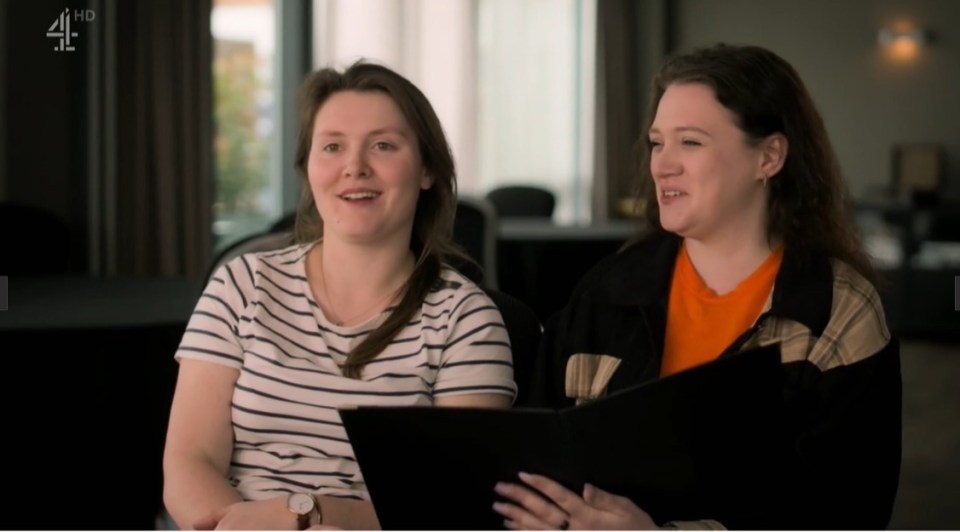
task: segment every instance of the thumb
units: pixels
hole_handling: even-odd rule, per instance
[[[611,512],[618,512],[622,510],[622,506],[621,497],[605,491],[591,484],[588,483],[584,485],[583,496],[584,501],[596,509]]]

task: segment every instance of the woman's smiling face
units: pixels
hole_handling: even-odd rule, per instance
[[[337,238],[346,241],[367,243],[400,238],[409,241],[420,191],[432,185],[421,161],[418,139],[396,103],[386,93],[375,91],[364,92],[347,90],[332,94],[316,113],[307,168],[311,190],[324,226],[324,239]]]
[[[762,166],[763,158],[762,149],[753,145],[738,125],[735,114],[720,103],[709,86],[698,83],[679,83],[668,86],[661,98],[649,133],[651,173],[657,190],[661,225],[667,230],[689,238],[705,240],[728,229],[743,229],[764,223],[766,195],[761,180],[765,178]]]

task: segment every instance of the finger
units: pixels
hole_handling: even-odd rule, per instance
[[[599,510],[621,514],[631,509],[635,505],[628,499],[603,490],[591,484],[585,484],[584,489],[584,495],[583,499],[591,506]]]
[[[546,523],[548,528],[553,528],[568,519],[568,514],[540,494],[520,484],[502,482],[495,486],[495,492],[522,508],[541,522]]]
[[[540,517],[515,504],[503,502],[494,502],[493,509],[502,516],[506,518],[504,523],[507,528],[529,530],[547,530],[556,529],[557,525],[552,525]]]
[[[559,483],[545,476],[521,472],[518,476],[526,483],[548,498],[554,504],[558,507],[563,510],[564,516],[574,514],[583,511],[586,506],[582,498]]]

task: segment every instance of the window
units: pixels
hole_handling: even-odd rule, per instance
[[[558,199],[556,219],[561,222],[581,222],[590,220],[589,203],[593,169],[593,113],[594,45],[596,0],[314,0],[314,67],[345,66],[362,57],[390,66],[418,85],[434,105],[450,142],[458,169],[460,193],[481,195],[497,185],[514,182],[541,184],[554,191]]]
[[[589,201],[593,169],[593,45],[595,3],[581,0],[478,0],[478,72],[479,102],[477,118],[479,132],[478,189],[485,191],[500,184],[515,183],[540,185],[553,191],[557,198],[555,218],[562,222],[590,220]]]
[[[242,237],[263,230],[282,215],[282,172],[277,162],[280,158],[273,138],[278,124],[275,96],[280,91],[274,75],[276,40],[274,0],[214,0],[211,18],[211,29],[214,40],[213,61],[214,119],[214,154],[215,176],[213,209],[215,250],[220,250]]]

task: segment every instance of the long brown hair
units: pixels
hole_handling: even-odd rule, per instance
[[[300,129],[295,163],[301,185],[301,193],[294,230],[295,240],[302,243],[312,242],[322,237],[323,227],[308,181],[307,162],[311,147],[314,120],[319,110],[331,95],[342,91],[379,92],[387,95],[396,103],[416,136],[422,164],[433,182],[431,188],[420,191],[414,218],[410,247],[417,259],[414,271],[402,288],[403,297],[386,320],[349,353],[342,368],[345,375],[351,378],[360,378],[365,365],[375,358],[411,320],[439,279],[443,264],[452,259],[465,260],[464,256],[451,241],[456,202],[456,179],[454,161],[438,117],[424,94],[406,78],[384,66],[358,61],[342,72],[328,67],[313,73],[304,82],[300,91]]]
[[[750,143],[758,143],[773,133],[781,133],[787,138],[789,149],[783,168],[769,180],[767,235],[778,238],[803,261],[821,254],[842,260],[875,283],[878,278],[864,250],[853,218],[845,183],[821,116],[798,73],[787,61],[771,51],[760,47],[719,44],[675,56],[667,61],[653,81],[652,96],[643,131],[645,136],[654,119],[660,100],[669,85],[684,83],[701,83],[711,88],[718,102],[731,111]],[[646,137],[638,141],[639,197],[646,207],[645,218],[655,233],[663,231],[659,218],[659,208],[650,168],[650,144]]]

